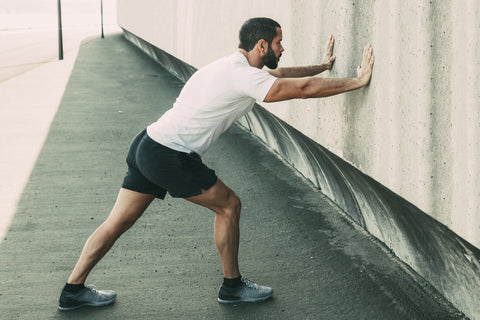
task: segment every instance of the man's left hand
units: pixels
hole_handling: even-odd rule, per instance
[[[327,41],[327,43],[324,56],[322,63],[326,68],[327,70],[331,70],[334,60],[335,62],[336,57],[333,53],[334,39],[332,35],[330,35]]]

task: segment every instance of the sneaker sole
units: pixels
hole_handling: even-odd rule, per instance
[[[111,301],[100,303],[86,303],[79,305],[71,307],[63,307],[59,305],[58,308],[61,311],[70,311],[78,309],[85,306],[97,307],[106,306],[111,304],[116,300],[114,299]]]
[[[264,297],[258,298],[249,298],[233,300],[226,300],[219,298],[217,300],[219,303],[224,304],[246,303],[249,303],[262,302],[268,299],[273,295],[271,294],[269,295]]]

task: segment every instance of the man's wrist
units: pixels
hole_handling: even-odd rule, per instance
[[[353,78],[355,82],[355,86],[356,84],[357,88],[360,88],[366,86],[368,83],[368,81],[365,81],[363,78],[359,77],[355,77],[357,78]]]
[[[324,63],[320,63],[322,64],[318,65],[319,69],[319,73],[321,73],[327,70],[329,70],[328,65]]]

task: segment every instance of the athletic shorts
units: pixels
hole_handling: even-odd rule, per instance
[[[190,197],[201,194],[202,190],[207,190],[213,186],[217,181],[217,177],[214,170],[209,169],[202,161],[199,155],[195,153],[187,153],[174,150],[160,144],[151,139],[148,135],[145,129],[136,136],[132,142],[129,149],[126,161],[127,161],[128,169],[122,185],[123,188],[142,193],[150,194],[163,200],[167,192],[173,197],[182,198]]]

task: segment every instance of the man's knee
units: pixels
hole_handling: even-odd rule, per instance
[[[104,228],[105,226],[106,230],[111,236],[118,237],[132,227],[135,223],[137,219],[112,219],[110,216],[104,223]]]
[[[240,218],[241,208],[241,202],[239,198],[236,194],[232,192],[229,196],[224,206],[220,207],[215,213],[220,214],[228,218],[229,218],[237,220]]]
[[[207,190],[202,191],[202,194],[194,197],[186,198],[186,200],[205,207],[213,211],[218,215],[224,216],[228,218],[234,218],[238,220],[240,215],[241,207],[241,202],[239,198],[235,193],[235,192],[228,187],[219,179],[214,186]]]
[[[231,210],[235,211],[239,211],[237,212],[240,213],[242,204],[240,198],[235,194],[233,194],[230,201],[230,206]]]

